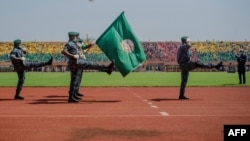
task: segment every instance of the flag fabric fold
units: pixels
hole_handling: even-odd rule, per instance
[[[143,48],[142,48],[141,44],[134,33],[126,18],[124,14],[124,12],[122,12],[115,20],[105,31],[96,41],[96,43],[98,46],[106,55],[111,61],[114,61],[115,65],[118,70],[124,77],[129,73],[134,70],[143,63],[146,59]]]

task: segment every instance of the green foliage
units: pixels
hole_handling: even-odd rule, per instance
[[[119,72],[115,72],[110,75],[100,72],[85,72],[83,75],[83,79],[81,85],[82,86],[131,86],[175,86],[179,87],[180,83],[180,72],[136,72],[130,73],[127,77],[123,78]],[[238,85],[238,73],[216,72],[190,72],[189,80],[188,82],[188,86],[242,86]],[[70,80],[70,76],[69,72],[38,72],[27,72],[25,81],[24,86],[39,86],[46,87],[69,86]],[[14,72],[2,72],[0,75],[0,86],[16,86],[17,82],[17,74]],[[250,86],[250,71],[246,75],[247,80],[247,84],[243,86]]]

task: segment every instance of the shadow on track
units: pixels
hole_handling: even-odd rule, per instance
[[[68,96],[60,96],[56,95],[52,95],[50,96],[46,96],[46,98],[34,100],[33,102],[27,104],[69,104],[68,101]],[[80,102],[75,104],[86,104],[101,103],[114,103],[121,102],[121,100],[100,100],[90,99],[86,99],[89,98],[85,96],[79,101]]]

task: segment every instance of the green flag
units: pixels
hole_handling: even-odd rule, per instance
[[[123,11],[117,18],[106,30],[97,40],[96,43],[99,47],[106,55],[110,60],[114,61],[115,65],[120,72],[124,77],[129,73],[134,70],[146,60],[146,58],[142,47],[139,41],[133,32],[129,24],[124,15]]]

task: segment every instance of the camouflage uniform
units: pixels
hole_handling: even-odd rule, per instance
[[[182,37],[182,44],[179,48],[177,54],[177,59],[179,66],[181,70],[181,83],[180,90],[179,99],[189,99],[184,96],[185,92],[185,88],[188,80],[189,72],[190,71],[199,67],[204,68],[214,68],[218,69],[222,66],[222,62],[216,65],[209,63],[210,64],[205,64],[201,62],[199,62],[191,61],[191,52],[190,48],[186,43],[186,39],[189,37]]]
[[[237,58],[238,66],[237,65],[239,80],[239,84],[242,84],[242,77],[243,79],[243,84],[247,83],[246,82],[246,78],[245,75],[246,69],[245,64],[247,60],[247,56],[245,55],[243,51],[240,51],[240,54],[235,56]]]
[[[10,59],[14,67],[14,69],[17,73],[18,77],[18,81],[16,91],[15,99],[22,99],[24,98],[20,96],[20,93],[22,89],[23,83],[24,85],[25,75],[25,70],[28,70],[32,68],[36,68],[41,67],[47,65],[51,65],[52,61],[52,57],[48,62],[24,62],[21,60]],[[13,56],[17,58],[25,57],[24,51],[23,48],[18,45],[15,45],[13,49],[10,54],[11,57],[13,57]]]
[[[104,71],[109,72],[111,71],[111,68],[108,67],[100,64],[92,63],[94,62],[85,61],[84,58],[74,59],[76,58],[69,58],[68,65],[70,69],[71,77],[69,93],[69,97],[68,102],[76,102],[81,99],[78,94],[81,81],[82,77],[82,71],[88,69],[92,69]],[[79,49],[78,44],[77,46],[77,41],[71,40],[65,45],[64,50],[67,50],[70,54],[75,55],[81,55]]]

